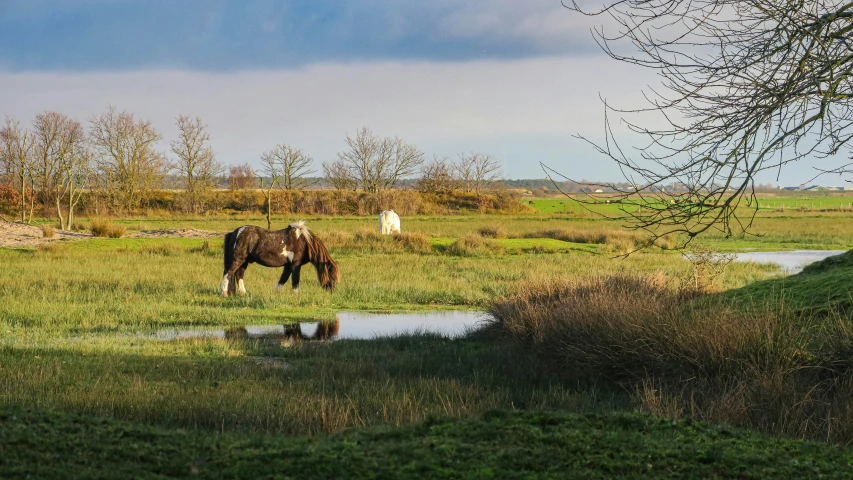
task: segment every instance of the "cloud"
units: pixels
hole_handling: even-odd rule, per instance
[[[565,9],[558,0],[432,0],[424,3],[407,0],[313,0],[309,2],[297,0],[197,0],[136,2],[128,0],[7,0],[0,3],[0,44],[8,47],[0,50],[0,66],[7,71],[127,71],[143,69],[183,69],[209,71],[292,68],[316,63],[389,60],[466,61],[485,59],[516,59],[585,54],[598,51],[588,32],[596,21]]]
[[[0,74],[0,103],[4,111],[26,122],[43,110],[56,110],[84,120],[102,111],[110,104],[150,119],[166,136],[161,148],[175,135],[174,118],[179,114],[198,115],[207,123],[220,159],[227,163],[257,162],[258,154],[282,141],[305,149],[319,162],[331,159],[344,147],[344,135],[366,125],[381,135],[398,135],[431,154],[448,155],[473,150],[507,158],[511,177],[540,177],[539,160],[564,169],[579,178],[610,178],[619,174],[611,164],[599,159],[581,142],[571,137],[577,133],[600,137],[604,113],[598,97],[599,91],[622,104],[633,104],[644,77],[633,69],[601,57],[586,57],[578,59],[546,58],[523,60],[494,60],[458,63],[412,62],[329,63],[291,70],[263,70],[213,73],[181,70],[102,73],[38,73]]]

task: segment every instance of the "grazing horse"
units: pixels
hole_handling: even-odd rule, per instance
[[[226,296],[238,290],[241,295],[246,293],[243,277],[246,269],[250,263],[258,263],[267,267],[285,267],[276,288],[278,291],[292,274],[292,289],[298,293],[301,266],[309,262],[313,264],[317,272],[319,284],[326,290],[333,291],[340,278],[339,266],[330,256],[323,243],[309,231],[304,222],[300,221],[282,230],[269,230],[253,225],[243,226],[225,235],[224,250],[224,270],[221,285],[221,296]]]
[[[392,210],[385,210],[380,213],[378,219],[379,233],[384,235],[394,233],[392,232],[400,233],[400,220],[398,215]]]

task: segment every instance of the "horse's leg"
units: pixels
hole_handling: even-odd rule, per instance
[[[298,293],[299,291],[300,274],[301,264],[295,264],[292,269],[292,287],[293,291]]]
[[[241,268],[245,269],[248,264],[248,262],[245,256],[237,255],[235,251],[235,255],[231,264],[224,272],[221,287],[221,295],[226,296],[236,291],[238,281],[235,276],[237,271]]]
[[[237,283],[237,290],[241,295],[245,295],[247,293],[245,288],[244,279],[244,275],[249,263],[245,261],[237,270],[234,277]]]
[[[292,270],[292,264],[288,261],[284,266],[282,274],[275,288],[277,292],[282,288],[287,281],[291,274]]]

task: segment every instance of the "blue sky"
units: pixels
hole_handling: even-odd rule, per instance
[[[542,17],[561,17],[566,26],[571,16],[556,0],[483,1],[339,0],[230,0],[80,0],[74,1],[8,0],[0,2],[0,44],[15,47],[0,50],[0,62],[8,71],[57,70],[65,71],[118,70],[157,68],[221,71],[291,68],[321,62],[342,62],[384,60],[468,61],[486,59],[517,59],[597,51],[589,41],[564,41],[574,36],[571,28],[560,31],[543,29]],[[588,36],[585,28],[580,33],[577,38]]]
[[[589,32],[600,21],[570,12],[557,0],[281,0],[0,0],[0,113],[27,121],[43,110],[55,110],[85,120],[113,105],[151,120],[163,134],[162,150],[175,135],[174,120],[178,114],[199,115],[208,124],[214,148],[223,164],[257,163],[260,153],[282,142],[302,148],[314,157],[318,167],[344,148],[344,136],[366,125],[380,135],[399,135],[431,155],[452,157],[461,152],[478,151],[506,159],[507,178],[542,178],[541,161],[575,179],[621,181],[617,167],[572,136],[578,134],[601,141],[604,117],[600,97],[624,108],[643,106],[641,92],[658,83],[653,72],[617,63],[600,53]],[[781,184],[796,184],[813,170],[807,165],[795,165],[783,171]],[[770,174],[761,181],[776,181]],[[616,131],[627,135],[617,122]]]

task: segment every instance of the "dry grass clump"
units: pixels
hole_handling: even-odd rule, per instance
[[[548,281],[529,285],[495,302],[489,310],[496,319],[489,330],[507,342],[539,359],[543,370],[550,370],[569,382],[586,381],[609,383],[634,392],[638,409],[673,417],[688,415],[698,419],[734,424],[780,434],[846,443],[853,442],[853,340],[853,328],[842,314],[820,317],[798,317],[782,304],[769,305],[746,312],[706,296],[698,303],[696,291],[680,289],[665,277],[622,274],[610,277]]]
[[[118,224],[112,224],[111,222],[104,220],[93,220],[90,226],[90,230],[93,236],[105,238],[121,238],[125,232],[125,226]]]
[[[140,249],[140,253],[151,255],[160,255],[167,256],[180,254],[185,252],[185,248],[183,246],[176,243],[167,242],[155,245],[145,245]]]
[[[360,230],[350,237],[345,234],[340,235],[344,241],[341,247],[348,250],[375,253],[397,253],[401,252],[422,253],[428,253],[432,251],[432,245],[428,236],[420,232],[404,233],[388,235],[382,235],[377,232],[370,230]]]
[[[41,228],[42,233],[44,238],[54,238],[55,236],[55,230],[53,226],[47,225],[42,225]]]
[[[505,229],[502,226],[493,224],[494,225],[490,225],[484,226],[478,229],[477,232],[481,237],[488,238],[506,238],[507,236]]]
[[[576,243],[605,244],[616,241],[629,242],[637,247],[645,245],[648,241],[641,233],[612,229],[586,230],[580,230],[569,228],[551,229],[541,230],[537,232],[525,234],[524,238],[549,238]]]
[[[47,243],[44,243],[37,246],[37,251],[41,253],[54,254],[58,254],[62,253],[67,252],[68,248],[67,244],[59,242],[51,242]]]
[[[457,256],[477,256],[489,254],[494,254],[505,253],[505,249],[501,246],[484,239],[480,236],[476,234],[468,234],[459,238],[445,249],[446,253]]]

